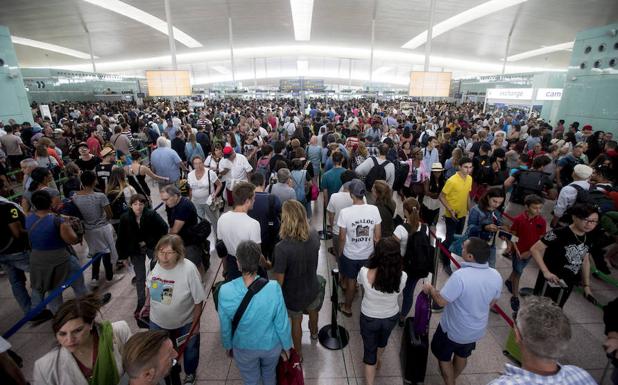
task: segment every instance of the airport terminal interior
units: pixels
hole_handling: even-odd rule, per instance
[[[0,0],[0,343],[0,384],[41,385],[131,384],[272,385],[518,384],[618,385],[618,0]]]

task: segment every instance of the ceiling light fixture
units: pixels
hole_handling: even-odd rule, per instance
[[[507,57],[507,62],[513,62],[533,57],[555,52],[568,50],[572,50],[574,42],[568,42],[566,43],[562,43],[524,52]]]
[[[90,59],[90,54],[85,52],[79,51],[64,47],[53,44],[43,42],[26,38],[14,36],[11,36],[11,41],[15,44],[33,47],[70,56],[82,59]],[[99,57],[94,56],[95,59]]]
[[[221,65],[215,65],[211,66],[212,69],[222,74],[231,74],[231,71],[227,68]]]
[[[88,3],[98,6],[127,17],[153,28],[166,35],[168,35],[168,27],[167,22],[135,7],[118,0],[82,0]],[[202,44],[190,36],[175,27],[174,26],[173,31],[175,40],[190,48],[202,47]]]
[[[481,18],[509,7],[525,2],[526,0],[491,0],[460,13],[446,20],[434,25],[432,32],[432,38],[435,38],[440,35],[462,25]],[[415,49],[421,46],[427,42],[428,31],[426,30],[403,45],[402,48],[411,49]]]
[[[311,31],[313,7],[314,0],[290,0],[295,40],[300,41],[306,41],[310,40],[310,35]]]

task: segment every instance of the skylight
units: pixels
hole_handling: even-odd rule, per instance
[[[82,59],[90,59],[90,54],[80,51],[56,45],[26,38],[14,36],[11,36],[11,41],[15,44],[33,47],[70,56]],[[94,58],[99,58],[95,56]]]
[[[157,30],[163,34],[168,35],[168,31],[167,22],[135,7],[118,0],[82,0],[88,3],[98,6],[111,11],[130,18]],[[190,48],[202,47],[202,44],[174,26],[173,31],[175,40]]]
[[[435,38],[440,35],[462,25],[481,18],[509,7],[525,2],[526,0],[491,0],[460,13],[446,20],[434,25],[432,32],[432,38]],[[426,30],[403,45],[402,48],[415,49],[421,46],[427,42],[428,31]]]
[[[559,51],[569,50],[573,48],[574,42],[565,42],[567,43],[562,43],[524,52],[507,57],[507,62],[513,62],[529,58]]]
[[[306,41],[310,40],[310,35],[311,31],[313,7],[314,0],[290,0],[294,30],[295,40],[300,41]]]

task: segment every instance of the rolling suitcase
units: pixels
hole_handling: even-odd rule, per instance
[[[518,364],[521,364],[521,351],[519,347],[516,342],[514,328],[511,328],[505,344],[505,348],[502,353],[514,361]],[[556,303],[560,304],[566,289],[568,288],[566,284],[562,279],[559,284],[552,284],[547,281],[544,282],[541,294],[541,296],[546,296],[548,288],[551,288],[558,291]]]
[[[402,376],[404,384],[416,384],[424,382],[426,371],[429,347],[429,337],[427,333],[418,337],[415,333],[413,324],[414,318],[410,317],[405,320],[400,356],[402,372]]]

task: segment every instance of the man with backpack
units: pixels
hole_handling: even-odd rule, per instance
[[[574,180],[572,176],[573,172],[575,166],[584,164],[584,162],[581,158],[584,149],[584,145],[580,143],[574,146],[572,152],[561,159],[558,162],[556,170],[557,180],[557,186],[559,189],[569,184]]]
[[[532,169],[517,169],[504,183],[504,188],[509,189],[512,185],[513,189],[510,196],[510,201],[508,206],[505,211],[508,214],[513,217],[520,214],[524,209],[523,207],[526,196],[533,194],[543,197],[545,192],[552,188],[553,184],[549,176],[542,170],[550,160],[547,156],[541,156],[534,159],[532,163]]]
[[[395,180],[395,168],[393,164],[386,159],[389,148],[387,144],[381,143],[378,148],[379,152],[379,156],[377,158],[372,156],[368,158],[355,168],[356,174],[365,177],[365,186],[367,191],[371,191],[375,180],[385,180],[388,185],[392,188]]]
[[[264,257],[271,261],[272,253],[275,245],[278,241],[278,235],[280,226],[281,202],[277,196],[269,192],[265,191],[265,179],[263,175],[259,173],[253,173],[249,181],[255,186],[254,202],[252,208],[246,213],[252,218],[256,220],[260,223],[261,235],[261,247]]]
[[[564,186],[560,191],[553,213],[553,218],[551,224],[552,227],[556,227],[560,221],[565,224],[571,223],[568,215],[567,210],[576,204],[581,203],[590,203],[588,193],[591,187],[590,180],[593,170],[590,166],[579,164],[574,166],[572,174],[572,182]]]

